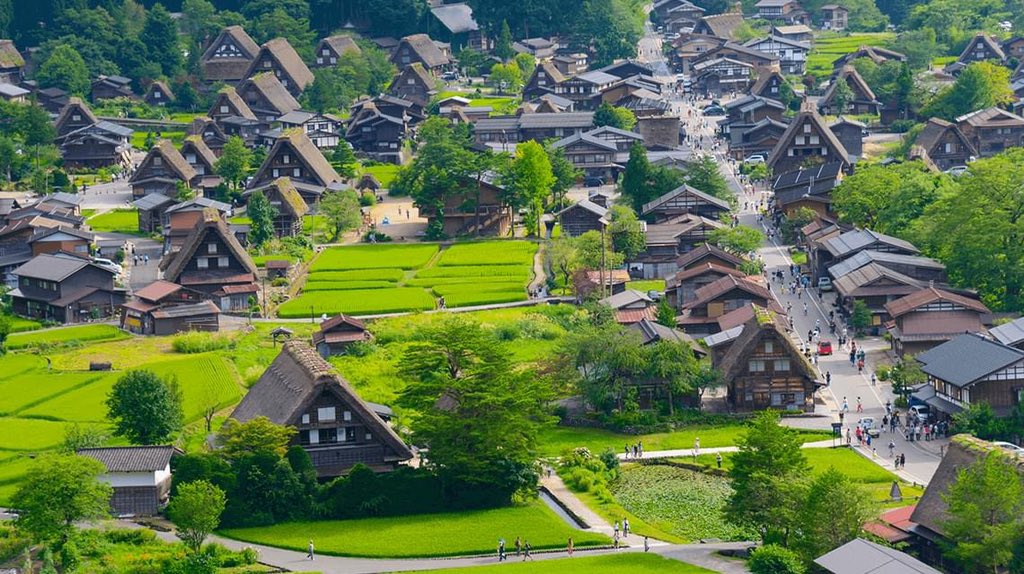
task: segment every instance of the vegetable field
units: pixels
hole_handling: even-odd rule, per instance
[[[643,519],[673,534],[692,541],[704,538],[717,538],[728,541],[754,540],[758,537],[755,533],[728,523],[723,516],[723,509],[732,490],[727,479],[693,471],[666,466],[625,465],[621,470],[620,477],[611,484],[611,490],[617,501],[625,508]]]
[[[362,315],[433,310],[441,296],[447,307],[459,307],[521,301],[527,299],[526,288],[533,275],[533,261],[537,248],[536,244],[523,241],[485,241],[442,246],[431,244],[407,245],[365,245],[326,249],[313,264],[300,296],[281,305],[277,314],[284,318],[316,317],[341,313]]]
[[[862,33],[843,36],[836,35],[829,37],[824,36],[816,39],[807,59],[806,72],[820,79],[825,78],[831,74],[833,69],[833,62],[840,57],[855,51],[861,46],[884,46],[896,38],[893,33]]]

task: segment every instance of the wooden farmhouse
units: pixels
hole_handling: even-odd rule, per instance
[[[744,273],[740,270],[719,265],[708,261],[679,271],[667,279],[665,295],[668,302],[675,310],[679,311],[687,304],[695,300],[697,290],[728,275],[740,278],[746,277]]]
[[[970,64],[985,61],[992,61],[998,64],[1004,63],[1007,58],[999,41],[988,34],[983,32],[978,32],[968,43],[956,61],[946,66],[945,71],[955,76]]]
[[[253,61],[260,51],[260,47],[245,31],[241,26],[230,26],[223,29],[209,45],[200,58],[200,64],[205,81],[209,83],[223,82],[230,84],[243,80]]]
[[[105,471],[98,477],[99,481],[110,485],[113,489],[113,495],[110,502],[112,514],[116,516],[146,516],[158,514],[168,504],[172,477],[171,468],[171,458],[183,453],[176,448],[167,444],[167,446],[129,446],[79,449],[76,454],[102,462]]]
[[[315,61],[313,65],[314,68],[320,68],[333,67],[337,65],[342,55],[346,52],[352,52],[357,55],[361,53],[361,49],[351,36],[343,35],[335,35],[321,40],[317,46],[315,52]]]
[[[312,334],[312,342],[318,353],[325,358],[329,356],[343,354],[354,343],[372,341],[372,335],[362,321],[343,315],[338,315],[320,323],[320,329]]]
[[[271,72],[260,72],[241,82],[237,87],[237,92],[239,96],[257,118],[266,122],[271,122],[282,116],[300,108],[300,104],[282,81]]]
[[[217,157],[215,153],[199,135],[190,135],[185,138],[180,151],[181,154],[196,174],[192,181],[192,187],[206,196],[210,196],[223,181],[221,177],[215,173]]]
[[[415,63],[402,69],[392,82],[388,90],[389,94],[400,98],[417,102],[425,106],[437,92],[437,81],[420,63]]]
[[[591,198],[581,200],[556,214],[560,223],[562,234],[571,237],[576,237],[590,231],[600,231],[608,222],[606,218],[608,211],[605,197],[599,195]]]
[[[658,224],[648,224],[645,239],[645,250],[628,263],[631,271],[646,279],[666,278],[678,270],[676,262],[680,255],[706,242],[709,234],[715,230],[724,228],[725,224],[718,221],[693,214],[685,214]]]
[[[839,73],[835,76],[818,103],[819,110],[825,115],[860,114],[878,114],[881,106],[874,93],[863,78],[851,64],[840,69]],[[854,96],[846,103],[845,108],[841,109],[836,100],[839,82],[845,82]]]
[[[435,225],[438,218],[442,220],[441,225],[445,236],[452,237],[473,235],[480,236],[505,236],[512,226],[512,216],[511,211],[502,199],[504,191],[498,182],[496,173],[488,172],[478,182],[467,183],[466,193],[446,195],[445,204],[438,210],[416,204],[422,216],[428,219],[428,226]],[[478,190],[471,189],[478,186]]]
[[[134,299],[122,304],[121,328],[133,333],[144,335],[169,335],[181,332],[200,331],[218,331],[220,310],[210,300],[208,295],[167,281],[159,280],[134,292]]]
[[[152,106],[164,106],[173,104],[176,98],[173,92],[165,81],[158,80],[151,82],[143,98],[143,101]]]
[[[412,458],[411,450],[377,412],[388,414],[390,409],[365,402],[351,387],[307,342],[290,341],[285,343],[279,355],[232,413],[231,418],[243,423],[262,416],[277,424],[295,427],[298,431],[292,441],[307,451],[320,478],[343,476],[356,464],[363,464],[378,472],[393,470],[399,464]]]
[[[692,336],[712,334],[719,331],[718,319],[728,313],[753,304],[781,314],[784,311],[767,288],[750,278],[738,277],[727,273],[719,279],[696,290],[692,301],[683,305],[683,312],[677,319],[677,325]]]
[[[341,178],[321,152],[301,129],[293,128],[282,132],[268,152],[263,163],[251,179],[248,188],[251,191],[268,187],[280,178],[287,177],[308,205],[315,203],[326,190],[340,188]]]
[[[721,337],[712,348],[712,365],[721,371],[728,386],[728,402],[735,411],[751,411],[771,408],[814,412],[814,392],[824,384],[817,379],[817,372],[790,337],[782,316],[762,308],[755,308],[753,318],[736,329],[740,331],[730,340],[728,335]]]
[[[195,118],[186,133],[189,136],[199,136],[208,147],[218,158],[228,138],[218,124],[210,118]]]
[[[112,317],[125,298],[124,290],[115,287],[114,280],[115,272],[92,263],[88,258],[62,254],[39,254],[12,272],[17,278],[17,288],[10,292],[12,310],[19,316],[70,324]]]
[[[259,74],[268,72],[277,78],[292,96],[298,97],[307,86],[313,82],[314,78],[312,73],[286,38],[274,38],[261,46],[259,51],[245,74],[245,78],[252,78]]]
[[[1019,147],[1024,141],[1024,117],[997,107],[993,107],[972,112],[956,118],[957,126],[970,142],[974,149],[979,153],[979,157],[991,157],[1011,147]]]
[[[161,194],[172,198],[178,195],[178,186],[182,185],[188,188],[197,175],[193,167],[180,153],[170,140],[163,139],[157,142],[150,150],[129,181],[132,188],[132,197],[138,199],[151,194]]]
[[[725,201],[684,184],[677,188],[644,205],[641,212],[641,216],[655,223],[663,223],[685,214],[692,214],[710,219],[716,220],[731,211],[730,205]]]
[[[957,125],[939,118],[930,118],[918,135],[915,141],[915,147],[923,160],[939,170],[944,171],[956,166],[965,166],[971,159],[978,156],[978,152]]]
[[[418,63],[426,70],[435,76],[439,75],[451,65],[450,59],[442,52],[427,34],[415,34],[402,38],[392,55],[391,60],[399,69]]]
[[[842,162],[845,168],[848,164],[848,152],[836,136],[829,128],[813,106],[805,103],[798,114],[793,120],[768,158],[767,164],[773,173],[783,173],[824,163],[836,161]]]
[[[891,347],[896,356],[915,356],[957,336],[966,332],[984,332],[982,317],[990,312],[988,308],[978,300],[932,287],[931,286],[886,304],[885,309],[891,320],[886,326],[891,338]]]
[[[976,403],[986,403],[992,407],[997,416],[1008,416],[1019,403],[1021,388],[1024,384],[1024,351],[1001,344],[978,333],[964,333],[915,357],[925,374],[929,375],[931,389],[927,392],[918,391],[915,396],[923,396],[925,402],[936,410],[939,420],[944,420]]]
[[[234,87],[226,86],[220,90],[211,107],[207,115],[216,122],[222,121],[227,118],[242,118],[256,121],[256,116],[243,99],[239,96],[237,91]]]
[[[250,308],[249,297],[255,297],[258,293],[257,279],[258,270],[254,262],[229,229],[227,223],[216,209],[208,208],[202,211],[201,217],[179,249],[168,254],[161,260],[160,267],[164,280],[209,295],[222,312],[246,312]]]
[[[531,75],[527,80],[523,89],[523,99],[530,100],[549,94],[555,94],[557,87],[566,79],[562,74],[551,61],[538,64]]]
[[[302,230],[303,217],[310,209],[288,177],[283,177],[276,180],[262,191],[277,213],[274,219],[274,232],[277,237],[292,237],[300,234]]]

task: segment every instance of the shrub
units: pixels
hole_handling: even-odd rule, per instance
[[[273,279],[271,283],[272,287],[284,287],[289,284],[288,279],[284,277],[278,277]]]
[[[193,354],[228,349],[233,346],[233,341],[229,338],[225,336],[206,332],[193,331],[175,337],[172,342],[172,348],[176,353]]]
[[[748,567],[753,574],[804,574],[806,569],[802,561],[796,553],[784,547],[769,544],[756,549],[751,553],[751,557],[748,563]]]
[[[898,133],[905,133],[909,131],[917,122],[913,120],[907,119],[902,119],[900,120],[896,120],[891,123],[890,128],[893,132]]]
[[[31,540],[20,533],[14,527],[5,523],[0,525],[0,563],[13,559],[21,554],[31,545]]]
[[[116,544],[126,544],[138,546],[142,546],[152,543],[156,540],[156,533],[148,529],[112,529],[103,532],[104,537],[110,542]]]

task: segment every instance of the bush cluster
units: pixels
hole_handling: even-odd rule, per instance
[[[194,354],[227,349],[232,348],[234,343],[229,337],[207,332],[194,331],[175,336],[172,342],[172,348],[176,353],[190,354]]]

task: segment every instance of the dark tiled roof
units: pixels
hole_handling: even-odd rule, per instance
[[[104,464],[108,472],[150,472],[161,471],[167,468],[172,456],[181,453],[175,447],[168,445],[166,446],[134,446],[78,449],[78,454],[100,461]]]
[[[927,374],[961,388],[969,386],[980,379],[1016,363],[1024,360],[1024,352],[988,339],[976,333],[966,333],[921,354],[915,358],[922,363],[922,370]]]
[[[35,257],[14,271],[14,275],[58,282],[62,281],[92,263],[88,260],[75,257],[67,257],[47,254],[43,254]],[[112,271],[104,269],[112,274]]]
[[[945,301],[979,313],[990,313],[989,309],[980,301],[931,287],[916,292],[886,304],[885,308],[888,314],[893,317],[898,317],[925,305],[938,301]]]

